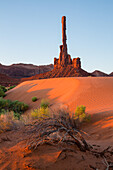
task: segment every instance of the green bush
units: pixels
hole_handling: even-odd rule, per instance
[[[2,88],[0,88],[0,97],[5,97],[5,94]]]
[[[10,90],[12,89],[17,86],[15,85],[11,86],[7,89]]]
[[[40,107],[46,109],[48,106],[49,108],[49,103],[47,99],[43,99],[42,98]]]
[[[76,107],[74,118],[79,120],[81,122],[85,121],[89,121],[90,119],[90,115],[88,115],[85,111],[86,107],[83,105],[79,106],[77,106],[77,109]]]
[[[5,108],[6,108],[7,104],[7,101],[1,97],[0,98],[0,111]]]
[[[14,112],[13,115],[14,113],[14,118],[18,120],[20,120],[20,118],[21,114],[17,113]]]
[[[4,94],[7,90],[5,86],[0,85],[0,90],[1,88],[4,92]]]
[[[22,102],[20,102],[17,100],[14,101],[8,100],[1,98],[0,99],[0,113],[2,109],[9,110],[10,111],[14,111],[16,113],[20,113],[21,114],[27,110],[28,109],[28,105]]]
[[[1,109],[0,114],[0,116],[6,113],[6,110],[5,109]]]
[[[37,97],[32,97],[32,101],[34,102],[37,101]]]

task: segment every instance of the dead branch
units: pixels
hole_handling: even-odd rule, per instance
[[[88,145],[86,141],[83,137],[81,133],[77,128],[74,118],[67,114],[62,113],[62,114],[55,116],[57,115],[53,115],[53,117],[51,117],[43,118],[43,117],[39,120],[35,121],[35,125],[34,123],[31,130],[31,126],[30,124],[30,129],[29,131],[30,135],[30,139],[29,144],[30,146],[35,148],[35,149],[40,145],[46,142],[49,142],[53,144],[56,142],[58,143],[56,144],[62,143],[60,142],[66,143],[66,140],[71,141],[73,141],[73,144],[77,145],[80,150],[83,151],[90,150],[90,146]]]
[[[105,157],[102,157],[105,159],[102,161],[106,167],[106,170],[110,170],[108,169],[112,167],[113,169],[113,163],[112,162],[108,163]]]

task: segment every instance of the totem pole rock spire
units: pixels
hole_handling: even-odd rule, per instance
[[[55,58],[54,59],[54,68],[67,67],[68,65],[72,66],[76,68],[81,68],[81,65],[80,58],[74,58],[72,61],[71,57],[67,52],[67,48],[66,39],[67,41],[66,34],[66,16],[63,16],[62,19],[61,24],[62,22],[62,44],[64,45],[60,45],[60,50],[59,59]]]
[[[62,66],[66,66],[67,61],[66,63],[67,54],[67,50],[66,37],[66,18],[64,15],[62,18],[62,42],[63,44],[60,48],[60,57],[59,55],[60,59],[60,63]]]
[[[66,17],[64,15],[62,18],[62,41],[63,45],[66,45]]]

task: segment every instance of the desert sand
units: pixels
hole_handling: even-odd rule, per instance
[[[109,146],[111,146],[111,152],[113,152],[113,77],[101,77],[103,78],[95,77],[88,77],[86,78],[59,78],[40,80],[27,81],[22,83],[15,88],[11,90],[7,93],[6,99],[17,100],[25,102],[29,105],[29,109],[26,114],[32,109],[34,109],[40,106],[41,99],[45,98],[49,99],[50,105],[51,110],[56,110],[63,107],[70,109],[71,113],[74,112],[77,105],[85,105],[87,113],[91,114],[91,122],[81,125],[81,129],[88,133],[85,137],[87,141],[93,146],[96,151],[102,151]],[[78,148],[71,146],[67,146],[70,150],[66,150],[62,152],[64,146],[51,146],[44,144],[43,146],[39,146],[37,150],[33,151],[29,151],[26,147],[26,140],[27,136],[26,132],[28,127],[26,127],[17,131],[12,131],[1,135],[0,140],[0,169],[63,169],[67,169],[84,170],[96,168],[105,170],[106,166],[104,162],[103,164],[104,158],[93,155],[89,152],[81,152]],[[106,156],[107,160],[113,162],[113,154],[109,155]],[[32,102],[32,97],[35,96],[39,99],[35,102]],[[74,152],[71,150],[72,148]],[[7,136],[9,139],[8,141]]]
[[[113,78],[111,77],[100,77],[102,78],[96,77],[88,77],[84,78],[78,77],[80,78],[55,78],[49,79],[37,80],[27,81],[22,83],[15,88],[8,92],[7,93],[6,99],[9,99],[22,101],[26,103],[30,106],[29,109],[36,108],[38,107],[42,98],[48,98],[52,107],[57,108],[55,107],[60,107],[63,105],[67,106],[72,111],[74,111],[78,105],[84,105],[86,106],[86,110],[87,112],[92,114],[105,111],[113,110]],[[35,96],[38,98],[38,102],[33,103],[31,99]]]

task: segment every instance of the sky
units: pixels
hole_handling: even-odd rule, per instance
[[[61,30],[62,30],[61,19],[62,16],[66,16],[67,36],[68,53],[70,54],[72,58],[79,57],[81,58],[82,68],[89,72],[93,72],[95,70],[105,71],[103,72],[109,73],[113,72],[113,0],[0,0],[0,63],[6,65],[10,65],[14,63],[29,63],[37,65],[44,65],[54,63],[54,57],[59,57],[59,47],[62,43]]]

